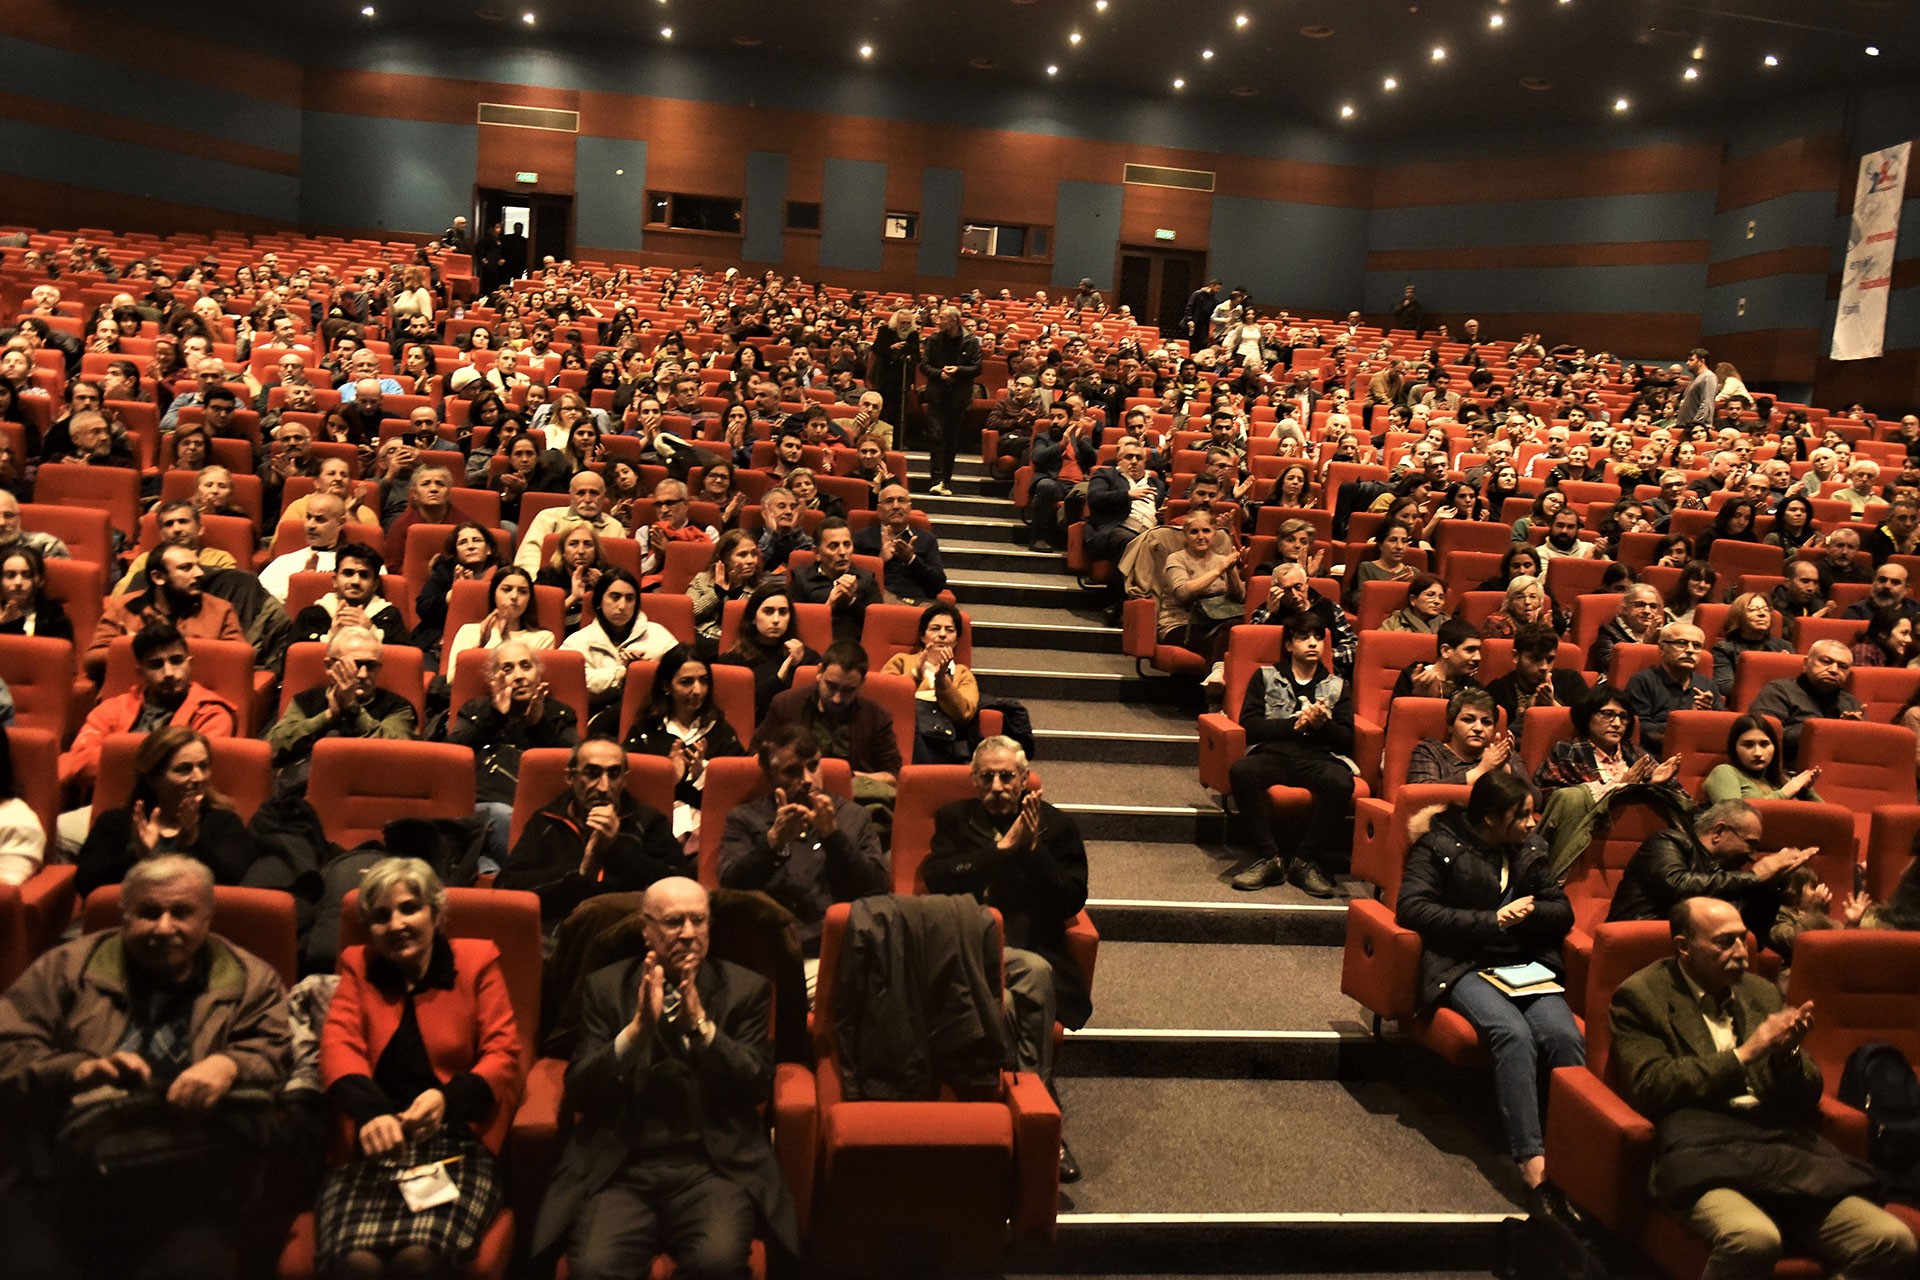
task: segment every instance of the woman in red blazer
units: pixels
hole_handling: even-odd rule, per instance
[[[376,863],[361,881],[358,904],[372,943],[344,949],[339,962],[340,980],[321,1038],[322,1084],[351,1125],[353,1155],[328,1172],[316,1211],[316,1269],[319,1274],[353,1278],[457,1274],[469,1260],[503,1199],[496,1158],[523,1085],[519,1034],[495,943],[481,939],[449,939],[440,932],[447,892],[423,860],[395,857]]]

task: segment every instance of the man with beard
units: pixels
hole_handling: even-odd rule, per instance
[[[1920,624],[1920,602],[1916,602],[1909,593],[1909,573],[1903,565],[1887,562],[1879,565],[1874,574],[1868,595],[1845,609],[1839,616],[1850,619],[1870,619],[1877,610],[1887,610]]]
[[[132,645],[139,681],[124,691],[102,699],[88,715],[70,747],[60,755],[58,770],[62,787],[73,784],[90,790],[106,738],[119,733],[145,733],[168,724],[188,726],[208,737],[234,737],[240,723],[237,709],[216,693],[192,680],[192,658],[178,629],[163,621],[147,626],[134,636]]]
[[[170,544],[160,547],[149,560],[145,572],[146,590],[109,596],[82,664],[89,675],[98,681],[104,673],[108,649],[117,637],[134,635],[153,622],[170,623],[185,639],[247,640],[233,607],[223,599],[203,593],[204,570],[193,547]]]
[[[1595,554],[1594,543],[1582,541],[1579,536],[1582,525],[1580,514],[1568,506],[1555,514],[1547,537],[1537,549],[1538,558],[1544,566],[1555,559],[1593,559]]]
[[[377,633],[385,644],[408,644],[410,633],[400,609],[381,595],[383,562],[379,551],[359,543],[345,543],[333,555],[334,590],[302,609],[293,621],[290,642],[324,642],[344,628],[363,628]]]
[[[156,516],[161,545],[175,545],[187,547],[195,551],[203,569],[208,571],[239,568],[238,563],[230,553],[222,549],[202,546],[203,525],[200,512],[193,502],[180,500],[163,504],[159,509]],[[144,581],[147,566],[154,553],[142,552],[134,561],[114,590],[121,592],[133,591]]]

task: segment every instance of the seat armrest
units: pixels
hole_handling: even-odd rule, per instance
[[[1088,992],[1092,992],[1100,937],[1097,929],[1086,911],[1082,910],[1067,924],[1064,936],[1064,951],[1079,967]]]
[[[1384,752],[1385,728],[1364,718],[1355,717],[1355,748],[1352,758],[1360,769],[1360,777],[1366,781],[1372,793],[1377,794],[1382,790],[1381,772]]]
[[[1348,903],[1346,940],[1343,954],[1340,990],[1383,1020],[1399,1020],[1411,1017],[1417,1010],[1418,984],[1422,946],[1419,935],[1397,924],[1390,909],[1384,903],[1357,898]]]
[[[1036,1072],[1002,1072],[1003,1091],[1012,1117],[1014,1145],[1014,1200],[1011,1213],[1012,1239],[1017,1242],[1051,1243],[1056,1233],[1059,1190],[1059,1159],[1061,1140],[1061,1115],[1058,1105]]]
[[[1230,768],[1247,753],[1245,728],[1222,712],[1209,712],[1199,716],[1197,722],[1199,741],[1199,772],[1202,785],[1221,795],[1229,795],[1231,791]]]
[[[1376,797],[1356,795],[1355,805],[1353,851],[1350,867],[1352,874],[1380,890],[1390,883],[1397,882],[1402,868],[1390,865],[1392,854],[1393,805]]]
[[[510,1202],[528,1223],[532,1222],[558,1160],[571,1117],[566,1110],[564,1080],[567,1062],[561,1058],[537,1058],[529,1070],[521,1102],[513,1117],[507,1140],[510,1151]]]
[[[1138,659],[1152,659],[1157,643],[1154,600],[1143,597],[1134,597],[1126,600],[1123,607],[1123,629],[1122,644],[1124,655]]]
[[[1654,1127],[1584,1066],[1558,1068],[1551,1075],[1545,1147],[1549,1176],[1573,1204],[1597,1217],[1604,1225],[1630,1238],[1636,1237],[1646,1201]]]
[[[818,1157],[819,1139],[819,1117],[816,1083],[812,1071],[803,1064],[784,1062],[776,1064],[773,1095],[772,1118],[776,1153],[790,1187],[802,1236],[808,1230],[812,1206],[812,1192]]]
[[[1819,1101],[1819,1118],[1822,1135],[1847,1154],[1859,1159],[1866,1159],[1868,1152],[1868,1122],[1864,1111],[1840,1102],[1832,1096],[1823,1094]]]
[[[1585,1000],[1593,950],[1593,940],[1590,934],[1576,927],[1569,931],[1561,946],[1561,956],[1564,968],[1565,999],[1574,1015],[1582,1018],[1586,1017]]]
[[[54,942],[73,920],[78,906],[76,886],[78,867],[71,864],[45,865],[19,886],[21,903],[36,955]]]

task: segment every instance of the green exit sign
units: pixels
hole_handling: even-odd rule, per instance
[[[1154,231],[1154,238],[1159,241],[1174,241],[1176,237],[1174,229],[1159,228]]]
[[[515,173],[515,181],[520,184],[532,185],[537,184],[539,177],[536,171],[520,171]],[[1171,238],[1170,232],[1166,238]]]

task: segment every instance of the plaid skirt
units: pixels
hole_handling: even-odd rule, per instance
[[[501,1206],[504,1197],[495,1156],[466,1126],[453,1126],[404,1149],[406,1157],[358,1158],[328,1171],[316,1206],[316,1274],[322,1274],[346,1253],[362,1249],[384,1255],[406,1246],[425,1246],[457,1271],[466,1265]],[[458,1191],[458,1200],[417,1213],[408,1210],[394,1176],[401,1168],[461,1156],[445,1169]]]

